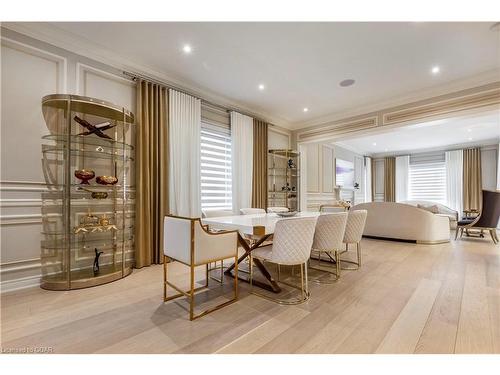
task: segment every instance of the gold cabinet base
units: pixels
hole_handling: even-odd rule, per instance
[[[74,271],[70,274],[72,279],[68,286],[68,281],[60,276],[52,276],[42,277],[41,284],[41,289],[52,290],[70,290],[86,288],[100,285],[118,280],[132,274],[132,267],[125,267],[122,274],[122,268],[115,267],[117,271],[107,271],[106,268],[110,268],[110,266],[102,266],[103,275],[92,276],[92,270],[84,270]]]

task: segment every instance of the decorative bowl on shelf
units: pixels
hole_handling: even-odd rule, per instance
[[[92,198],[95,199],[106,199],[108,197],[108,193],[106,192],[92,192],[91,195]]]
[[[80,170],[75,170],[74,175],[80,180],[81,180],[80,184],[87,184],[88,186],[89,182],[88,181],[95,177],[95,173],[93,170],[85,169],[78,169]]]
[[[278,212],[276,213],[278,216],[286,218],[287,217],[291,217],[295,216],[298,212],[297,211],[294,211],[290,212]]]
[[[105,185],[113,185],[117,183],[118,181],[117,177],[113,176],[98,176],[97,178],[96,176],[96,181],[98,184]]]

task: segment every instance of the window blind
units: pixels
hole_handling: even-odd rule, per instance
[[[205,210],[232,210],[232,186],[231,163],[231,138],[228,113],[212,107],[206,106],[202,106],[201,143],[201,166],[200,170],[201,174],[201,208]]]
[[[420,200],[431,201],[443,204],[446,204],[446,167],[444,157],[444,153],[438,153],[434,154],[411,155],[409,169],[409,200]]]

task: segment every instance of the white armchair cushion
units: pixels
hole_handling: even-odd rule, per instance
[[[237,242],[238,242],[237,231],[209,233],[201,225],[200,221],[194,222],[195,228],[194,259],[194,265],[203,264],[217,259],[224,259],[237,256],[238,250]]]
[[[164,254],[169,257],[184,263],[187,264],[191,264],[191,221],[192,220],[167,216],[164,219]]]
[[[164,255],[188,265],[197,265],[204,264],[211,261],[233,257],[237,256],[238,247],[237,244],[238,239],[236,231],[210,233],[203,228],[199,219],[181,218],[166,216],[164,220]],[[193,253],[193,260],[191,257],[191,249],[192,239],[194,244]],[[193,225],[193,231],[191,231],[191,225]]]

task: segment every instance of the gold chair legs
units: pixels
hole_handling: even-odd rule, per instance
[[[194,279],[195,269],[196,266],[192,265],[190,266],[190,290],[186,291],[181,290],[180,288],[168,281],[168,269],[166,259],[164,255],[164,302],[183,296],[187,297],[189,300],[189,317],[191,321],[203,316],[235,302],[238,298],[238,279],[237,275],[238,271],[237,256],[234,258],[235,262],[234,273],[235,271],[234,284],[234,297],[230,300],[206,310],[198,314],[194,314],[195,303],[194,302],[195,292],[208,287],[209,278],[209,263],[205,264],[206,272],[206,278],[205,285],[196,288],[194,287],[195,283]],[[171,296],[167,296],[167,289],[168,285],[180,293]]]
[[[297,305],[305,302],[310,298],[310,293],[308,287],[308,278],[307,265],[306,263],[300,264],[300,276],[301,282],[300,286],[283,281],[280,281],[281,271],[281,265],[278,264],[278,283],[284,284],[293,288],[300,291],[300,298],[286,299],[287,300],[272,297],[268,295],[261,293],[255,291],[253,287],[253,259],[250,253],[249,259],[250,263],[250,293],[269,300],[283,305]]]
[[[344,270],[358,270],[361,266],[361,247],[360,242],[356,243],[357,258],[357,262],[348,260],[340,260],[341,264],[341,269]],[[350,244],[346,243],[346,249],[340,254],[342,254],[348,251],[348,247],[349,245]],[[353,266],[342,266],[342,262],[343,263],[351,264]]]
[[[328,256],[334,260],[335,266],[321,266],[321,254],[324,252],[319,251],[318,254],[318,263],[316,267],[314,264],[313,259],[310,259],[308,267],[311,269],[318,271],[323,272],[330,274],[334,276],[334,278],[330,278],[326,279],[316,278],[312,279],[312,281],[318,284],[332,284],[338,281],[340,277],[341,272],[340,259],[340,252],[337,250],[333,250],[328,252],[325,252]]]

